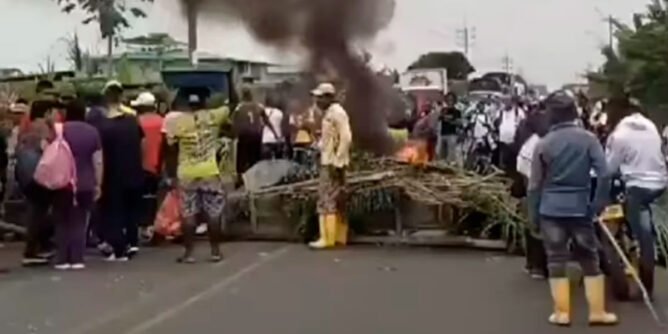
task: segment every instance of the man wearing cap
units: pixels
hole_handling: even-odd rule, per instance
[[[567,273],[567,264],[571,258],[569,243],[573,242],[578,250],[575,254],[583,271],[586,294],[589,305],[589,324],[594,325],[612,325],[617,323],[617,315],[606,312],[604,278],[599,267],[598,240],[595,231],[594,221],[602,211],[609,195],[610,172],[607,166],[603,149],[595,136],[577,125],[578,114],[575,99],[562,92],[556,92],[547,98],[545,102],[551,126],[550,131],[535,147],[532,159],[528,190],[530,198],[534,200],[538,197],[539,204],[540,228],[548,259],[548,267],[554,310],[549,319],[550,323],[560,326],[567,326],[571,324],[570,283]],[[599,181],[594,200],[590,200],[590,170],[594,170],[599,177]]]
[[[152,200],[144,200],[144,218],[141,223],[146,224],[152,224],[157,209],[157,204],[155,197],[157,193],[161,170],[162,163],[161,150],[163,143],[163,117],[158,114],[155,96],[150,92],[143,92],[130,104],[138,113],[139,122],[144,134],[143,157],[143,165],[145,177],[144,190],[144,195],[152,196]]]
[[[323,111],[321,138],[319,145],[321,156],[321,163],[318,207],[320,239],[310,243],[310,247],[317,249],[331,248],[337,244],[345,245],[347,241],[348,226],[343,215],[345,208],[345,169],[349,164],[350,160],[349,153],[352,141],[352,135],[348,115],[341,105],[336,100],[336,89],[331,83],[322,83],[312,93],[315,98],[318,108]]]
[[[105,86],[103,90],[107,105],[106,115],[99,115],[95,121],[88,119],[99,131],[102,141],[104,159],[104,180],[100,204],[103,221],[102,226],[104,240],[112,245],[113,253],[109,256],[108,261],[126,261],[138,251],[138,225],[141,219],[141,208],[144,180],[142,146],[144,134],[134,110],[122,104],[123,86],[117,81],[110,81]]]
[[[208,233],[210,245],[210,262],[218,262],[223,260],[223,255],[220,248],[222,228],[222,221],[227,199],[226,193],[221,180],[221,174],[217,160],[218,143],[223,126],[229,123],[229,109],[225,106],[215,109],[207,109],[205,100],[208,90],[202,89],[188,94],[189,110],[177,116],[166,125],[166,136],[168,144],[177,146],[178,154],[176,170],[171,166],[167,169],[170,174],[177,172],[173,183],[181,192],[183,222],[182,229],[185,252],[176,261],[187,264],[196,262],[195,251],[195,239],[198,217],[205,216],[208,226]]]

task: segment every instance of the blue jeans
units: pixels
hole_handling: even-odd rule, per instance
[[[656,237],[654,224],[650,205],[663,195],[665,189],[658,190],[635,187],[630,187],[626,189],[626,217],[632,232],[640,247],[640,252],[641,264],[649,265],[654,263],[655,259],[655,241]]]
[[[438,160],[443,161],[450,163],[459,163],[458,144],[457,145],[458,136],[455,134],[451,135],[443,135],[439,137],[437,145],[437,156]]]
[[[549,276],[552,278],[562,278],[566,277],[567,264],[571,258],[571,253],[569,247],[571,240],[574,244],[574,256],[579,263],[585,276],[597,276],[601,274],[598,252],[599,246],[599,241],[596,234],[593,222],[588,218],[581,218],[551,217],[541,216],[540,229],[547,256]]]

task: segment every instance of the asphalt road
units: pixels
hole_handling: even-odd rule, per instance
[[[326,252],[312,252],[299,245],[260,243],[234,243],[225,246],[227,261],[217,264],[177,265],[174,261],[179,248],[145,249],[135,261],[124,264],[109,264],[92,257],[88,270],[80,272],[57,272],[50,269],[13,269],[11,273],[0,276],[0,334],[46,333],[51,334],[201,334],[228,333],[241,334],[270,333],[274,334],[347,333],[357,334],[488,333],[492,334],[543,333],[667,333],[656,327],[641,303],[611,305],[621,316],[622,324],[616,328],[590,329],[585,324],[586,310],[582,290],[578,289],[575,304],[575,325],[570,329],[553,328],[545,322],[551,306],[546,282],[532,281],[521,273],[522,259],[493,253],[424,249],[358,247]],[[16,262],[17,250],[10,247],[0,250],[0,263]],[[663,271],[660,276],[658,299],[668,301],[667,277]],[[200,245],[201,254],[205,253],[205,245]]]

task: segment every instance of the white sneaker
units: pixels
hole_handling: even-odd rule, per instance
[[[111,255],[105,259],[106,261],[111,262],[125,262],[129,261],[129,258],[127,256],[123,257],[116,258],[115,254],[113,254]]]
[[[129,247],[127,253],[128,251],[128,254],[132,256],[132,255],[136,255],[139,251],[140,250],[139,247],[133,246],[134,247]]]
[[[82,270],[86,268],[85,264],[81,263],[75,263],[77,264],[72,264],[71,267],[72,270]]]
[[[58,264],[54,266],[54,269],[59,270],[68,270],[72,268],[73,267],[69,264]]]

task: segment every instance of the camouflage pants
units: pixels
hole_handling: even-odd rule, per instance
[[[318,213],[323,215],[339,213],[344,211],[345,207],[346,194],[345,193],[345,169],[328,166],[321,166],[319,181],[319,196],[317,206]]]

